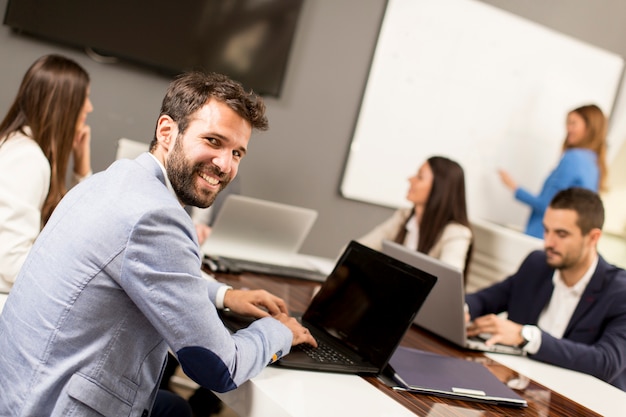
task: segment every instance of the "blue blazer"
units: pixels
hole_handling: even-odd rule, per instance
[[[578,304],[561,340],[543,332],[540,350],[531,358],[548,363],[592,375],[626,391],[626,271],[609,264],[600,256],[597,267]],[[528,256],[515,274],[503,281],[474,294],[467,295],[466,299],[472,318],[492,313],[508,312],[508,318],[517,323],[536,325],[541,312],[550,300],[554,286],[552,280],[554,269],[547,265],[544,251],[535,251]]]
[[[571,187],[583,187],[597,192],[599,185],[599,170],[596,153],[592,150],[580,148],[572,148],[564,152],[557,166],[546,179],[539,194],[534,196],[520,186],[515,192],[515,199],[530,206],[531,210],[525,231],[526,234],[543,239],[543,219],[545,211],[553,197],[561,190]]]
[[[146,153],[133,160],[118,160],[104,172],[96,174],[72,189],[63,199],[33,246],[10,294],[0,319],[0,416],[135,416],[148,415],[157,391],[168,347],[175,353],[187,375],[204,387],[221,392],[233,389],[260,372],[273,358],[289,352],[292,339],[291,331],[272,317],[262,319],[232,336],[218,317],[214,302],[220,284],[203,279],[200,272],[201,260],[194,225],[174,195],[166,186],[161,168],[150,154]]]

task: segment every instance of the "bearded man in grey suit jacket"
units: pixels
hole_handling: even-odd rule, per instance
[[[200,385],[219,392],[230,391],[260,372],[267,364],[288,353],[292,345],[304,342],[317,345],[309,332],[288,315],[284,301],[264,291],[241,291],[204,279],[201,274],[201,255],[194,226],[183,205],[207,207],[236,174],[239,163],[244,156],[253,129],[267,129],[262,100],[225,76],[192,72],[173,80],[164,98],[150,151],[133,160],[120,160],[72,189],[60,203],[31,250],[0,317],[0,416],[148,416],[155,397],[168,347],[175,353],[185,373]],[[246,329],[231,335],[219,319],[216,308],[225,307],[261,318]]]

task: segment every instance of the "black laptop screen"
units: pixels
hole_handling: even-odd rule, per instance
[[[402,338],[436,281],[435,277],[379,252],[354,242],[350,243],[322,288],[314,298],[303,316],[303,323],[325,330],[342,341],[376,366],[384,366]]]

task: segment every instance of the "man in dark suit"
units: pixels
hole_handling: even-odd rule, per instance
[[[604,221],[604,208],[597,193],[580,188],[569,188],[558,193],[551,202],[544,216],[544,251],[534,251],[525,259],[517,272],[505,280],[481,291],[465,296],[471,321],[468,327],[468,336],[490,333],[489,344],[497,343],[521,346],[530,358],[592,375],[626,391],[626,271],[607,263],[598,253],[596,248]],[[496,315],[507,311],[508,319]]]

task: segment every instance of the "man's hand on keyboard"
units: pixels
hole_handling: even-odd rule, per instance
[[[273,316],[278,320],[286,326],[292,331],[293,335],[292,345],[296,345],[304,343],[310,344],[311,346],[316,347],[318,346],[317,342],[310,333],[308,329],[303,326],[293,317],[291,317],[284,313],[280,313],[280,314]]]
[[[224,300],[224,306],[239,314],[259,318],[271,316],[278,320],[291,330],[293,334],[292,345],[307,343],[317,348],[317,342],[306,328],[301,325],[295,318],[289,316],[285,301],[284,300],[264,290],[240,290],[230,289],[225,293]]]
[[[282,313],[287,315],[288,311],[284,300],[264,290],[241,290],[231,289],[225,292],[224,301],[224,306],[239,314],[260,318],[270,316],[275,316]]]

